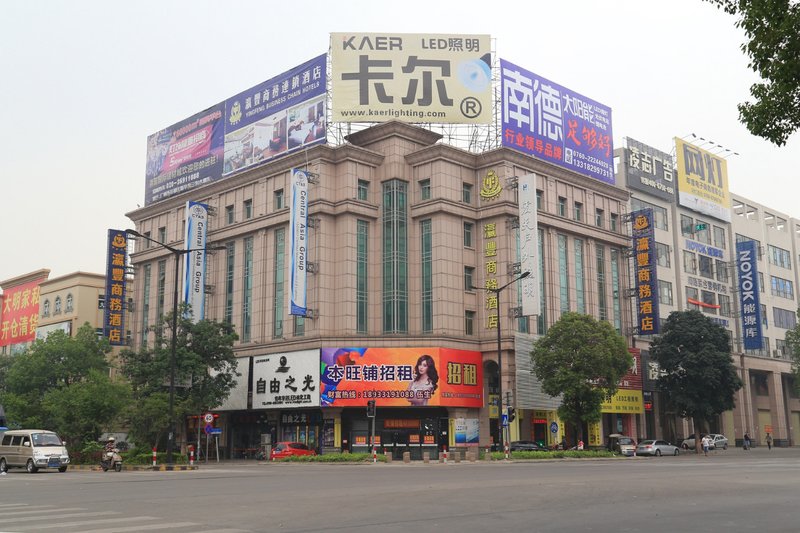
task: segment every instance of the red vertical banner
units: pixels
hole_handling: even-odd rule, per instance
[[[35,340],[35,333],[38,325],[40,292],[40,284],[47,278],[43,278],[13,287],[4,292],[2,303],[2,312],[0,320],[0,346],[4,346],[31,341]]]

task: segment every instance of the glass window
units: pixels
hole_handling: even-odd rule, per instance
[[[692,217],[683,214],[682,213],[680,217],[681,223],[681,234],[685,237],[694,238],[694,221]]]
[[[608,320],[608,315],[605,276],[605,247],[600,244],[596,244],[596,271],[597,281],[598,303],[598,318],[601,320]]]
[[[683,256],[684,272],[691,274],[697,274],[697,263],[696,258],[694,253],[684,250],[683,252]]]
[[[789,251],[772,245],[768,245],[768,259],[769,263],[783,268],[790,269],[792,268],[791,263],[791,255]]]
[[[166,227],[160,227],[158,230],[158,242],[162,243],[166,243],[167,242],[166,233]]]
[[[468,310],[465,313],[465,335],[471,336],[475,334],[475,330],[474,325],[476,312]]]
[[[285,228],[279,228],[274,231],[274,254],[273,267],[274,271],[273,278],[274,293],[273,298],[273,319],[272,338],[282,338],[285,332],[283,327],[285,303],[284,299],[285,291],[285,265],[286,241]]]
[[[618,227],[619,215],[615,213],[611,213],[610,216],[610,229],[613,233],[618,231]]]
[[[472,204],[472,193],[473,187],[471,184],[463,183],[462,186],[462,202],[468,204]]]
[[[230,205],[225,207],[225,210],[226,224],[230,224],[229,225],[234,223],[234,205]]]
[[[785,329],[791,329],[795,328],[796,324],[796,313],[791,311],[774,307],[773,312],[774,326]]]
[[[53,314],[56,315],[61,314],[62,310],[62,301],[60,296],[57,296],[55,299],[54,309]]]
[[[422,311],[422,332],[429,333],[433,331],[433,271],[432,248],[432,221],[428,219],[420,221],[421,245],[421,263],[422,277],[421,281],[422,291],[421,297]]]
[[[699,301],[699,296],[698,289],[693,287],[686,287],[687,304],[687,308],[691,310],[700,310]]]
[[[284,193],[283,189],[279,189],[274,192],[274,209],[277,210],[284,208],[285,204],[284,199]]]
[[[706,222],[704,222],[698,219],[695,224],[694,229],[694,240],[707,244],[711,244],[711,226]]]
[[[703,307],[703,311],[707,313],[717,314],[716,293],[709,291],[701,290],[701,297],[702,301],[705,305]]]
[[[249,200],[245,200],[243,204],[244,218],[248,219],[252,218],[253,214],[252,209],[252,199],[247,199]]]
[[[149,240],[151,237],[151,232],[148,231],[143,233],[143,234],[146,238],[144,242],[144,247],[145,249],[149,249],[151,245],[151,241]]]
[[[254,238],[251,236],[244,238],[244,248],[242,302],[242,322],[240,330],[241,342],[250,342],[251,336],[253,300],[252,296],[253,290],[253,254]]]
[[[720,307],[720,316],[731,317],[732,315],[731,299],[730,296],[722,294],[718,294],[718,299]]]
[[[673,300],[672,283],[661,280],[658,280],[659,298],[659,303],[665,305],[673,305]]]
[[[604,210],[602,209],[596,209],[595,218],[595,225],[600,228],[604,227]]]
[[[725,229],[721,227],[715,226],[713,227],[714,237],[714,246],[721,249],[726,249]]]
[[[586,314],[585,298],[584,275],[584,244],[582,239],[574,238],[574,245],[575,271],[576,303],[577,304],[576,311],[582,314]]]
[[[431,184],[429,179],[426,179],[419,182],[421,194],[421,200],[429,200],[431,197]]]
[[[667,212],[665,208],[654,205],[635,197],[631,198],[631,211],[637,211],[643,209],[649,208],[653,210],[654,225],[656,229],[668,230],[668,225]]]
[[[558,215],[562,217],[566,217],[567,215],[567,199],[563,197],[558,197]]]
[[[537,210],[542,210],[543,208],[543,191],[541,190],[537,190],[536,192],[536,196]]]
[[[770,276],[771,282],[771,295],[777,296],[789,299],[793,299],[794,295],[793,288],[793,282],[785,279],[774,276]]]
[[[367,333],[368,299],[368,242],[369,222],[362,220],[357,220],[357,227],[356,275],[356,324],[358,333]]]
[[[358,200],[364,201],[368,201],[368,194],[369,182],[365,180],[358,180]]]
[[[45,299],[43,303],[43,307],[42,316],[47,317],[50,315],[50,303],[49,299]]]
[[[234,271],[235,261],[235,242],[228,242],[226,245],[226,265],[225,294],[224,322],[232,324],[233,316],[234,280],[236,276]]]
[[[573,212],[574,220],[581,222],[582,222],[583,218],[583,204],[579,202],[574,202],[574,208]]]
[[[710,279],[714,279],[713,272],[713,259],[699,254],[698,258],[699,272],[700,276]]]
[[[657,264],[662,267],[671,268],[671,258],[670,249],[669,245],[667,245],[656,242],[656,246]]]
[[[469,222],[464,222],[463,229],[464,247],[471,248],[473,247],[473,240],[474,224]]]
[[[763,324],[764,328],[768,328],[767,308],[765,304],[760,304],[762,326]]]
[[[559,286],[560,292],[560,308],[561,312],[566,312],[570,311],[569,292],[569,279],[567,253],[567,238],[563,235],[558,235],[559,276],[560,282]]]
[[[475,283],[474,277],[475,273],[475,268],[466,266],[464,268],[464,290],[468,291],[472,291]]]
[[[716,265],[716,276],[718,281],[725,283],[729,282],[728,264],[724,261],[720,260],[716,260],[715,267]]]
[[[65,313],[69,313],[73,312],[73,297],[71,293],[66,296],[65,307]]]

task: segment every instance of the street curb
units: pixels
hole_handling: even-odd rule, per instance
[[[122,465],[122,471],[182,471],[199,470],[199,465],[158,465],[154,467],[151,465]],[[101,467],[94,465],[68,465],[68,471],[102,471]]]

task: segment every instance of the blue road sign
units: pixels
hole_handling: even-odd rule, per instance
[[[508,417],[507,413],[503,413],[502,416],[502,427],[508,427],[509,425]]]
[[[552,422],[550,426],[550,429],[553,434],[557,434],[559,429],[559,427],[557,423],[556,422]]]
[[[222,428],[211,428],[211,431],[210,429],[209,434],[221,434],[222,432]]]

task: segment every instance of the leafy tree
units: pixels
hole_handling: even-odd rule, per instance
[[[751,96],[755,99],[754,103],[746,102],[738,105],[739,119],[752,133],[780,146],[785,144],[789,136],[800,127],[800,4],[795,0],[707,0],[730,14],[739,16],[735,26],[744,30],[748,41],[742,44],[741,49],[750,59],[749,67],[764,80],[750,87]]]
[[[743,386],[732,360],[729,339],[726,330],[699,311],[689,310],[670,313],[659,337],[652,342],[650,350],[651,357],[659,364],[662,375],[658,378],[657,387],[664,393],[668,407],[683,418],[692,418],[695,423],[695,432],[699,431],[701,425],[708,433],[708,423],[721,414],[735,407],[734,394]],[[696,448],[700,448],[699,435],[695,434]]]
[[[531,354],[535,373],[542,385],[543,391],[551,396],[562,395],[563,399],[558,411],[559,417],[576,425],[578,438],[582,439],[582,423],[597,422],[601,417],[601,404],[616,393],[619,381],[631,367],[633,360],[626,347],[625,339],[606,321],[597,321],[592,316],[576,313],[564,313],[545,335],[536,342]]]
[[[785,337],[785,341],[791,356],[793,363],[792,367],[794,386],[796,391],[800,394],[800,323],[797,323],[793,329],[787,331]],[[800,308],[797,313],[800,318]]]
[[[218,406],[227,398],[236,382],[236,358],[231,347],[238,338],[231,324],[215,321],[203,320],[193,323],[186,312],[188,307],[184,306],[179,314],[175,363],[174,411],[176,420],[184,420],[187,415]],[[131,437],[139,445],[150,443],[157,445],[165,436],[168,429],[168,399],[171,353],[171,335],[172,313],[163,317],[156,330],[156,339],[153,346],[143,345],[139,351],[124,350],[120,353],[123,373],[131,383],[134,399],[129,416]]]

